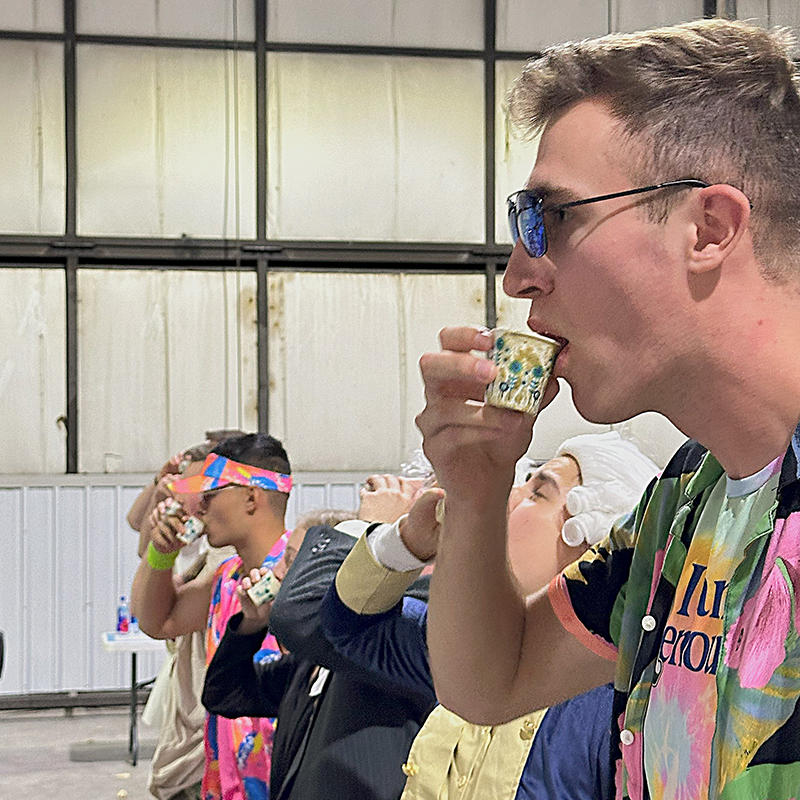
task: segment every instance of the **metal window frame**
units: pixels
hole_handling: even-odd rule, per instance
[[[79,389],[78,305],[77,274],[83,269],[208,270],[247,270],[257,274],[258,425],[265,432],[269,426],[268,344],[269,306],[267,277],[270,271],[315,269],[363,272],[482,272],[485,277],[485,321],[490,328],[496,324],[496,277],[510,254],[510,246],[495,243],[494,233],[496,65],[502,61],[527,59],[538,53],[496,50],[497,0],[483,0],[483,49],[340,45],[316,43],[270,42],[267,38],[267,0],[254,0],[255,38],[247,41],[81,34],[76,29],[77,0],[63,0],[64,31],[59,33],[0,30],[0,40],[60,42],[64,47],[65,153],[65,231],[61,236],[0,235],[0,268],[44,267],[63,270],[66,288],[66,473],[78,473]],[[484,67],[484,244],[464,243],[437,244],[370,242],[275,241],[267,238],[267,54],[273,52],[349,54],[481,60]],[[249,51],[255,55],[256,131],[256,238],[232,241],[188,238],[87,237],[77,235],[77,172],[76,109],[77,89],[76,49],[79,44],[90,44]],[[722,0],[704,0],[704,16],[716,16]]]

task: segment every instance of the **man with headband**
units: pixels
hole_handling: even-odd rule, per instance
[[[233,545],[238,555],[224,562],[211,577],[176,587],[170,571],[180,549],[185,520],[180,516],[163,515],[151,534],[146,556],[133,579],[132,601],[138,611],[141,630],[156,638],[169,638],[205,629],[207,662],[212,658],[230,617],[241,610],[236,590],[242,577],[261,567],[271,568],[281,557],[287,539],[284,518],[292,481],[288,456],[279,441],[265,434],[249,434],[225,441],[214,449],[205,461],[201,473],[171,484],[170,489],[174,494],[202,494],[198,515],[211,546]],[[268,797],[270,762],[273,725],[269,719],[244,717],[231,720],[208,714],[205,733],[206,757],[202,788],[203,800],[253,800]],[[274,637],[268,634],[256,659],[276,658],[280,654]]]

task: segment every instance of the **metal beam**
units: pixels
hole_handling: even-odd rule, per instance
[[[257,260],[257,300],[256,304],[257,322],[257,403],[258,431],[265,433],[269,433],[269,311],[268,278],[269,261],[264,256]]]
[[[379,268],[384,265],[431,263],[455,267],[481,266],[487,257],[508,257],[510,246],[503,244],[454,243],[450,244],[328,241],[281,241],[258,243],[254,240],[246,240],[239,243],[231,240],[197,240],[186,237],[177,239],[59,237],[0,235],[0,267],[34,263],[45,265],[63,264],[68,257],[75,255],[83,268],[195,268],[199,269],[234,268],[241,264],[245,268],[254,270],[257,258],[263,256],[278,262],[324,262],[334,268],[352,263],[373,262]]]
[[[496,287],[497,263],[492,259],[486,262],[485,271],[485,323],[487,327],[491,329],[497,327]]]
[[[256,239],[260,242],[266,241],[267,195],[267,78],[266,37],[267,0],[255,0],[255,22],[256,30],[255,75],[256,141]]]
[[[490,245],[494,243],[495,217],[494,192],[495,182],[495,114],[496,79],[495,49],[496,43],[496,0],[484,0],[484,97],[485,145],[484,149],[485,165],[484,175],[485,229],[484,233],[485,241]]]
[[[78,399],[78,311],[77,274],[78,265],[76,256],[72,256],[68,259],[65,271],[66,289],[66,353],[65,357],[66,371],[66,473],[77,473],[79,457],[78,446],[79,424]]]
[[[77,163],[76,118],[76,57],[75,48],[76,0],[64,0],[64,75],[65,127],[65,159],[66,181],[65,210],[65,233],[68,240],[76,236],[77,183],[76,167]]]

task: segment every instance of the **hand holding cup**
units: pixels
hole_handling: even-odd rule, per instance
[[[248,591],[269,571],[265,566],[258,569],[253,569],[248,576],[243,578],[237,590],[237,596],[240,602],[243,618],[238,629],[239,634],[245,635],[263,630],[268,626],[272,603],[268,602],[256,605]]]

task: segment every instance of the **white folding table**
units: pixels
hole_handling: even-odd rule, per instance
[[[134,633],[121,633],[114,631],[102,633],[102,641],[104,649],[109,652],[130,653],[131,657],[131,697],[128,754],[133,767],[137,764],[139,747],[138,734],[138,690],[140,686],[137,681],[137,653],[142,652],[162,651],[166,649],[165,641],[152,638],[139,631]]]

